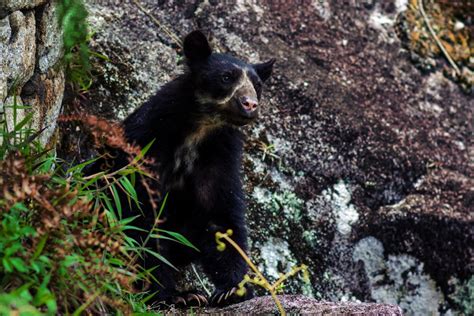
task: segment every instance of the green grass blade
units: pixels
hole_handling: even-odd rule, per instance
[[[169,266],[170,267],[177,271],[179,271],[173,264],[164,257],[158,253],[149,249],[145,247],[146,248],[143,248],[144,251],[152,255],[162,262]]]
[[[199,251],[199,249],[194,246],[187,238],[182,235],[178,233],[165,230],[161,229],[157,229],[158,232],[165,233],[169,235],[170,236],[178,242],[184,245],[194,249],[197,251]],[[159,233],[158,236],[160,236]]]

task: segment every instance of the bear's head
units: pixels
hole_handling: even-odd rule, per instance
[[[259,64],[249,64],[226,54],[213,53],[208,41],[204,34],[199,31],[193,31],[184,38],[184,54],[189,67],[194,86],[194,95],[199,107],[198,111],[202,113],[217,116],[226,122],[235,125],[242,126],[256,119],[259,113],[259,103],[262,91],[262,84],[270,77],[275,59]]]

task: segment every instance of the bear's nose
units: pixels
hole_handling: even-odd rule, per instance
[[[256,110],[258,105],[258,101],[253,98],[247,96],[243,96],[241,100],[241,104],[245,111],[250,112],[252,112]]]

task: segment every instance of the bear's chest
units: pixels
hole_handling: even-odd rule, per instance
[[[199,157],[199,150],[197,144],[183,144],[182,146],[178,147],[174,154],[173,170],[173,174],[180,175],[180,174],[184,175],[188,175],[192,173],[195,167],[195,165]]]
[[[178,189],[184,186],[187,178],[190,178],[197,168],[203,168],[203,164],[205,165],[206,156],[202,154],[203,148],[203,143],[209,142],[209,136],[213,130],[218,126],[215,125],[203,125],[192,133],[185,137],[183,142],[177,146],[174,152],[171,165],[169,166],[170,180],[171,180],[169,184],[170,188]]]

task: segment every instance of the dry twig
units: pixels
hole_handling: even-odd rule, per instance
[[[459,68],[452,58],[451,57],[444,46],[439,39],[436,34],[430,23],[429,19],[424,9],[423,2],[423,0],[418,0],[418,4],[420,12],[422,15],[425,23],[430,33],[442,52],[445,56],[448,61],[455,70],[457,75],[460,76],[461,72]]]
[[[182,43],[179,37],[174,33],[154,16],[137,0],[133,0],[132,2],[139,8],[139,10],[146,14],[152,21],[154,23],[167,34],[170,38],[178,47],[182,48]]]

